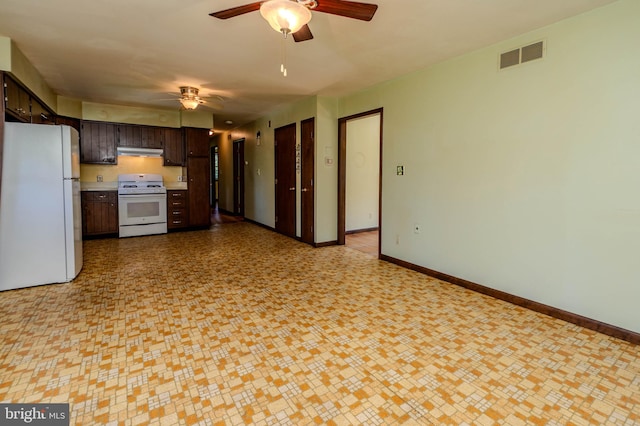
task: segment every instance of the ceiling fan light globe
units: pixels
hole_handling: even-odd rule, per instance
[[[275,31],[287,34],[296,32],[311,20],[311,12],[307,8],[296,1],[284,0],[269,0],[261,5],[260,12],[263,17]]]
[[[196,99],[188,99],[182,98],[184,99],[180,99],[180,102],[184,108],[188,110],[192,110],[196,109],[200,102]]]

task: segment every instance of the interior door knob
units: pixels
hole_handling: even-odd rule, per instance
[[[307,188],[303,188],[302,187],[301,192],[306,192],[310,190]]]

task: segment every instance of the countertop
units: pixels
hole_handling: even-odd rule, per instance
[[[117,182],[80,182],[82,191],[117,191]]]
[[[81,182],[81,191],[117,191],[118,182]],[[165,185],[167,190],[188,190],[187,182],[166,182]]]

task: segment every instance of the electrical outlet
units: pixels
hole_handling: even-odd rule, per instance
[[[184,176],[180,175],[178,177],[178,182],[182,182],[183,181],[183,177]]]
[[[96,180],[97,178],[97,182],[103,182],[103,176],[101,175],[97,175]]]
[[[397,175],[400,176],[404,175],[404,166],[400,165],[398,165],[397,168]]]

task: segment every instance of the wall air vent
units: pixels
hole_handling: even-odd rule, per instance
[[[535,43],[500,54],[499,68],[502,69],[520,64],[542,58],[544,51],[544,41],[540,41]]]

